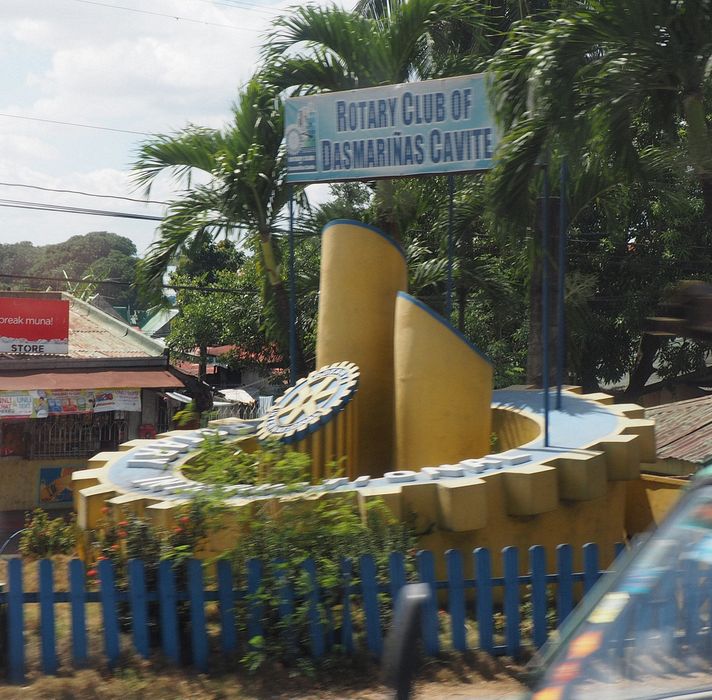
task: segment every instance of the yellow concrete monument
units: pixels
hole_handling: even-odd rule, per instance
[[[411,469],[484,456],[491,451],[491,407],[493,376],[492,365],[486,357],[443,318],[409,294],[399,291],[396,302],[394,344],[396,469]]]
[[[189,497],[214,487],[187,479],[181,469],[200,448],[206,435],[243,445],[249,440],[279,439],[312,456],[312,471],[302,490],[316,500],[342,494],[363,505],[374,498],[383,501],[397,518],[416,523],[421,545],[440,553],[450,548],[546,545],[551,562],[556,544],[567,541],[576,547],[593,540],[600,545],[605,566],[614,546],[625,534],[626,482],[638,480],[641,464],[655,455],[654,425],[642,418],[640,406],[612,404],[612,397],[602,394],[583,395],[574,386],[563,392],[561,409],[550,412],[550,445],[543,445],[543,391],[524,386],[492,391],[492,367],[488,360],[442,318],[406,292],[407,273],[404,255],[398,244],[373,227],[350,221],[335,221],[324,229],[316,370],[287,391],[264,417],[251,422],[231,418],[212,422],[207,430],[166,432],[156,440],[135,440],[122,446],[119,452],[97,454],[87,470],[72,474],[79,525],[93,528],[105,503],[118,512],[131,511],[166,526]],[[233,486],[226,503],[235,508],[252,507],[255,499],[281,498],[280,484],[241,484]],[[344,465],[338,476],[330,471],[333,461]]]
[[[316,368],[338,362],[353,362],[360,369],[358,433],[356,437],[357,469],[360,474],[381,475],[393,465],[394,435],[394,390],[393,357],[394,316],[397,291],[407,290],[407,268],[404,253],[397,243],[375,227],[349,220],[336,220],[326,225],[322,237],[321,269],[316,356]]]

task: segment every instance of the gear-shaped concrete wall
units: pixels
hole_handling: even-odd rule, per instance
[[[578,545],[593,540],[601,545],[604,557],[624,535],[625,481],[638,478],[641,463],[655,460],[654,422],[642,418],[644,409],[634,404],[615,405],[607,394],[579,394],[574,386],[563,393],[562,410],[550,413],[550,447],[544,448],[541,432],[543,395],[539,389],[515,388],[493,392],[493,422],[504,451],[451,464],[433,465],[419,471],[397,470],[374,479],[367,476],[330,478],[303,488],[310,495],[351,497],[361,505],[374,498],[382,499],[397,519],[414,521],[422,545],[439,553],[451,547],[469,550],[480,545],[496,548],[508,545],[529,546],[542,543],[552,550],[560,541]],[[120,451],[100,453],[91,460],[89,469],[74,473],[75,503],[79,524],[88,529],[97,525],[105,505],[115,510],[117,516],[128,511],[146,517],[161,526],[170,527],[179,508],[194,494],[215,487],[185,479],[181,470],[208,434],[238,442],[254,435],[260,426],[235,419],[214,420],[206,430],[165,432],[156,440],[134,440],[121,446]],[[283,487],[276,484],[259,486],[235,485],[227,488],[227,503],[234,508],[245,508],[256,499],[281,499]],[[218,537],[209,549],[220,549]]]

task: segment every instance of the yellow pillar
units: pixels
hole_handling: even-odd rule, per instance
[[[427,306],[410,295],[400,292],[396,300],[394,346],[396,446],[396,469],[410,469],[457,462],[463,459],[481,456],[490,453],[492,380],[493,372],[491,363],[455,329]]]
[[[340,361],[354,362],[360,370],[358,426],[356,438],[357,468],[359,474],[378,476],[390,470],[393,463],[393,324],[396,292],[407,289],[407,270],[405,257],[399,245],[376,228],[351,220],[336,220],[326,225],[322,237],[321,269],[316,368]]]

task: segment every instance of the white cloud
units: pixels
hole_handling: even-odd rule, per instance
[[[260,41],[277,15],[294,4],[294,0],[248,2],[253,11],[213,4],[204,0],[125,0],[120,4],[141,11],[133,12],[72,0],[3,0],[0,4],[0,57],[7,69],[0,74],[0,181],[137,197],[128,172],[143,136],[65,126],[2,116],[15,115],[137,131],[168,133],[192,123],[220,128],[227,120],[239,85],[249,78],[258,63]],[[2,243],[29,239],[36,243],[55,242],[91,230],[110,230],[132,238],[141,253],[153,238],[156,223],[2,208]],[[129,202],[0,186],[0,198],[60,203],[91,208],[160,213],[160,208]],[[159,182],[152,196],[162,198],[172,195],[167,182]],[[354,0],[344,0],[343,6],[353,7]]]

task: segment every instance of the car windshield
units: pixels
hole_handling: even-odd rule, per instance
[[[534,700],[573,700],[577,698],[609,698],[619,700],[638,698],[671,697],[699,692],[702,697],[712,697],[712,482],[691,491],[662,526],[619,567],[617,573],[603,579],[562,628],[558,637],[548,644],[534,664]]]

